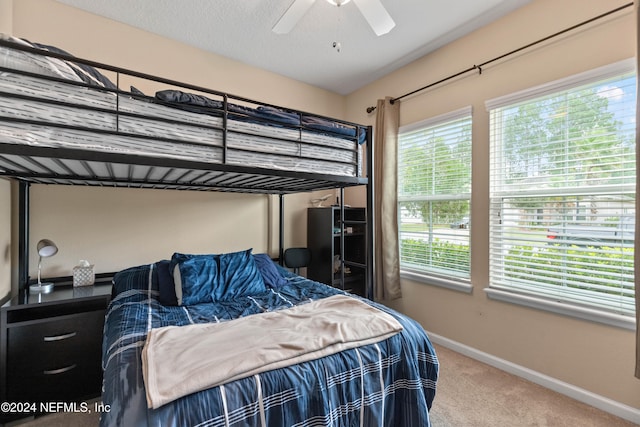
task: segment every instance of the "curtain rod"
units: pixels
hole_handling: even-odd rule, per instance
[[[493,58],[478,65],[474,65],[464,70],[422,87],[395,98],[391,99],[391,103],[425,90],[437,85],[475,70],[478,70],[479,74],[482,74],[482,67],[505,58],[512,55],[566,33],[588,24],[606,17],[634,5],[635,3],[631,2],[602,14],[579,23],[560,31],[516,49],[501,55]],[[366,110],[370,115],[377,107],[375,106],[369,106]]]

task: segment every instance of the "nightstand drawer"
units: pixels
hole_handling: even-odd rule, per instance
[[[100,389],[101,375],[101,351],[102,333],[105,310],[94,311],[32,321],[14,325],[8,328],[8,342],[7,367],[8,397],[13,400],[34,401],[37,395],[40,401],[52,399],[59,401],[73,397],[86,395]]]
[[[9,401],[38,403],[51,401],[64,402],[74,401],[82,398],[98,396],[102,381],[102,371],[99,363],[92,365],[86,364],[82,365],[72,364],[54,370],[31,373],[24,375],[11,375],[8,379],[9,386],[7,397]]]

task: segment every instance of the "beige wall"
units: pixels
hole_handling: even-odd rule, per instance
[[[11,34],[12,30],[13,6],[13,0],[0,0],[0,32]]]
[[[640,381],[633,377],[635,344],[633,332],[490,300],[483,290],[489,283],[488,251],[489,151],[488,114],[484,104],[486,100],[635,56],[635,26],[631,7],[614,17],[546,43],[484,69],[482,75],[475,73],[403,100],[400,109],[401,125],[408,124],[467,106],[473,106],[473,179],[471,243],[473,293],[469,295],[407,280],[402,283],[404,298],[390,304],[417,319],[429,331],[633,407],[640,408]],[[627,3],[627,0],[536,0],[529,5],[488,26],[429,55],[349,96],[347,102],[348,119],[355,121],[373,123],[374,117],[365,112],[366,108],[385,96],[398,96],[458,72]]]
[[[34,249],[39,239],[49,238],[58,245],[59,251],[55,256],[44,261],[42,273],[44,277],[69,276],[81,258],[95,264],[96,273],[113,272],[127,267],[169,258],[173,252],[198,253],[213,253],[253,248],[255,253],[264,251],[277,256],[278,242],[278,196],[167,190],[128,189],[124,188],[33,185],[31,189],[30,246],[29,275],[36,277],[38,257]],[[308,193],[285,195],[285,247],[306,245],[306,208],[312,195]]]
[[[31,223],[30,247],[34,248],[40,238],[49,238],[59,246],[59,253],[43,262],[43,276],[71,276],[71,269],[81,259],[86,259],[95,264],[97,272],[117,271],[123,267],[152,262],[170,257],[173,252],[206,253],[241,250],[252,247],[259,253],[267,250],[267,237],[268,201],[265,195],[253,195],[221,194],[163,190],[148,190],[117,188],[92,188],[80,186],[67,187],[59,186],[34,185],[31,189]],[[34,275],[38,256],[32,251],[30,263]]]

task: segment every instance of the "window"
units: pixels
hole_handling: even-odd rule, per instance
[[[400,265],[403,272],[425,273],[446,278],[453,276],[468,279],[470,274],[470,251],[469,242],[470,224],[471,164],[471,107],[401,128],[399,133],[398,162],[398,197],[400,256]]]
[[[490,216],[490,287],[567,304],[632,316],[634,312],[634,284],[633,263],[635,219],[635,75],[632,61],[620,63],[487,103],[490,114],[491,133]]]

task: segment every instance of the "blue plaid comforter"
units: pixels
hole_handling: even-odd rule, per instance
[[[228,320],[265,311],[285,308],[334,295],[343,291],[288,273],[286,285],[261,294],[240,298],[231,302],[203,304],[188,306],[164,306],[159,303],[157,281],[150,266],[142,266],[135,269],[118,288],[107,313],[103,346],[104,389],[102,399],[110,410],[101,416],[101,426],[275,426],[279,427],[308,426],[429,426],[429,412],[435,393],[438,370],[438,362],[433,348],[423,329],[417,322],[381,305],[369,303],[395,317],[405,327],[401,333],[379,343],[341,352],[321,359],[267,372],[183,397],[154,410],[147,408],[141,365],[141,353],[147,333],[151,328]]]

